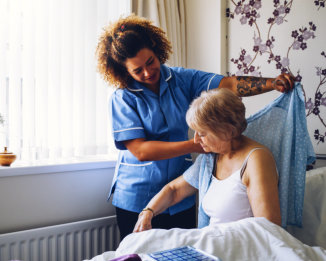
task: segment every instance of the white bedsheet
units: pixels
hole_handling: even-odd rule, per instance
[[[186,245],[190,245],[205,251],[224,260],[230,260],[234,261],[239,260],[304,260],[326,260],[326,250],[320,247],[311,247],[296,239],[283,229],[263,218],[249,218],[235,222],[223,224],[213,227],[208,227],[201,229],[173,229],[169,230],[157,229],[132,234],[125,238],[120,244],[115,254],[117,256],[133,253],[148,253]]]
[[[235,222],[223,224],[213,227],[206,227],[202,229],[179,229],[177,228],[168,230],[156,229],[132,234],[126,237],[120,244],[116,252],[108,252],[93,258],[92,261],[106,261],[119,256],[127,254],[136,253],[145,258],[144,254],[186,245],[190,245],[203,250],[222,259],[223,261],[230,260],[234,261],[239,260],[300,260],[304,261],[313,260],[313,261],[326,260],[326,250],[321,247],[311,247],[302,243],[280,227],[270,222],[264,218],[249,218]]]

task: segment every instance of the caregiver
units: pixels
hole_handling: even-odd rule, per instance
[[[188,137],[188,126],[185,119],[186,112],[192,100],[199,96],[201,92],[216,88],[227,88],[239,96],[250,96],[273,90],[284,92],[293,88],[294,78],[288,74],[282,74],[275,78],[263,78],[247,76],[239,76],[225,77],[221,75],[190,69],[171,67],[164,65],[172,51],[172,47],[163,30],[153,25],[151,21],[134,15],[125,18],[121,18],[108,26],[100,37],[96,52],[98,61],[98,70],[106,81],[117,88],[111,97],[110,108],[114,141],[116,146],[120,150],[109,198],[113,192],[112,202],[116,209],[117,218],[121,239],[132,232],[141,211],[152,211],[148,209],[143,209],[154,195],[158,193],[165,185],[183,173],[192,163],[190,152],[203,153],[203,148]],[[173,227],[188,228],[195,228],[196,224],[195,196],[191,196],[171,207],[153,219],[151,227],[168,229]]]

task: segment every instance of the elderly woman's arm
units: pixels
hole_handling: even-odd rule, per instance
[[[136,224],[133,232],[138,232],[151,229],[152,228],[151,223],[152,218],[165,210],[169,207],[174,205],[182,200],[187,197],[192,195],[196,193],[197,189],[193,187],[187,182],[185,180],[182,175],[163,187],[161,191],[152,198],[145,208],[145,211],[142,211],[139,215],[138,220]]]
[[[265,217],[270,221],[278,225],[281,225],[281,216],[279,199],[278,194],[278,177],[275,162],[273,157],[271,153],[266,149],[261,150],[257,150],[253,152],[248,161],[246,169],[243,177],[243,181],[247,187],[248,196],[253,213],[254,217]]]

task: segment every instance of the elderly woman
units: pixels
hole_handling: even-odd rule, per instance
[[[278,175],[275,162],[271,153],[267,148],[242,134],[247,125],[245,117],[245,108],[239,97],[226,89],[218,89],[208,92],[204,92],[196,99],[192,103],[186,115],[187,124],[195,131],[194,141],[201,145],[206,154],[201,154],[193,165],[181,176],[167,184],[148,204],[140,214],[134,229],[135,232],[151,229],[152,219],[169,207],[194,194],[199,190],[199,206],[198,227],[221,223],[234,221],[249,217],[264,217],[276,224],[281,225],[281,217],[278,193]]]

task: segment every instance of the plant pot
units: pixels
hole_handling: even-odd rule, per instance
[[[16,159],[16,155],[11,152],[9,152],[7,151],[7,147],[4,147],[4,151],[2,152],[0,152],[0,165],[3,166],[7,166],[9,167]]]

